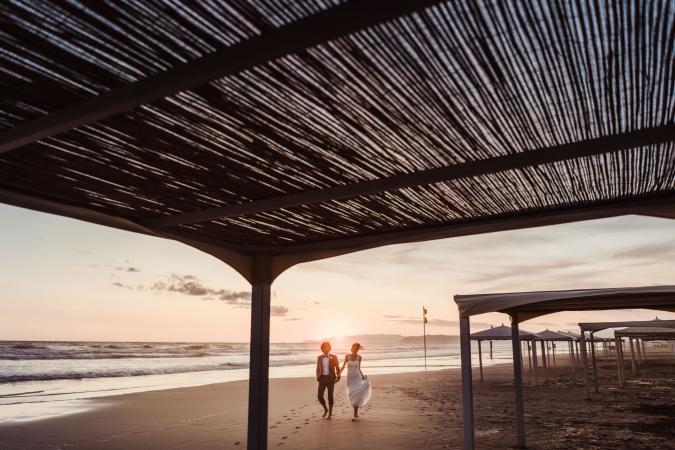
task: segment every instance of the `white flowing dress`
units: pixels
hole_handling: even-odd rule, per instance
[[[359,368],[359,360],[353,361],[349,360],[347,363],[348,372],[346,389],[351,405],[360,407],[366,405],[370,399],[372,390],[369,379],[362,379],[362,378]]]

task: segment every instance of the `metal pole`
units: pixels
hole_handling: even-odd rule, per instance
[[[523,400],[522,383],[521,350],[521,344],[519,332],[518,317],[516,312],[511,315],[511,326],[513,357],[514,381],[516,420],[517,442],[517,448],[525,448],[525,426]]]
[[[556,348],[556,343],[553,341],[551,341],[552,351],[553,361],[553,365],[555,368],[556,364],[556,356],[555,352]]]
[[[541,341],[542,359],[542,365],[544,369],[544,380],[547,381],[548,377],[548,367],[547,362],[546,345],[545,341]]]
[[[637,362],[638,366],[640,366],[642,365],[642,361],[641,346],[639,338],[636,338],[636,342],[637,354],[638,357]]]
[[[584,377],[585,387],[585,399],[590,399],[590,383],[588,369],[587,349],[586,345],[585,332],[586,331],[582,330],[580,340],[580,348],[581,352],[582,368]]]
[[[470,338],[470,324],[469,317],[460,317],[460,338],[461,360],[462,393],[463,409],[463,414],[464,450],[474,450],[474,432],[473,409],[472,376]]]
[[[619,337],[615,337],[615,346],[617,358],[618,381],[619,387],[622,387],[624,383],[623,362],[621,350],[621,341]]]
[[[591,352],[592,364],[593,374],[594,392],[597,394],[599,390],[598,385],[598,379],[596,359],[596,348],[594,338],[594,332],[590,332],[590,340]]]
[[[534,385],[536,386],[538,383],[538,374],[537,367],[538,363],[536,343],[537,342],[533,341],[531,342],[532,352],[532,363],[533,371]]]
[[[482,353],[481,342],[481,340],[478,340],[478,347],[479,359],[479,363],[480,381],[482,382],[484,380],[483,375]]]
[[[631,356],[631,363],[632,373],[636,375],[637,371],[635,356],[635,352],[633,338],[629,337],[630,348]]]
[[[646,344],[646,340],[644,339],[642,339],[643,353],[643,360],[646,364],[647,357]]]
[[[493,357],[493,342],[491,339],[489,342],[490,358],[492,361]]]
[[[265,255],[254,256],[253,263],[253,275],[251,305],[250,371],[249,382],[248,429],[247,450],[267,450],[268,397],[269,393],[269,342],[271,285],[272,281],[271,272],[271,262],[269,256]]]
[[[427,355],[426,336],[426,321],[427,323],[426,314],[426,309],[423,305],[423,332],[424,352],[424,363],[425,371],[427,371]]]
[[[531,350],[530,341],[528,340],[526,341],[528,353],[528,365],[529,371],[532,371],[532,363]]]

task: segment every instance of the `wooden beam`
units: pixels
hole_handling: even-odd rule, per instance
[[[67,131],[76,127],[129,111],[139,106],[266,63],[290,54],[301,52],[306,49],[417,11],[441,2],[441,0],[352,0],[277,29],[264,32],[260,35],[160,73],[39,118],[16,126],[0,135],[0,154]]]
[[[308,243],[291,245],[281,249],[274,261],[274,275],[278,275],[288,268],[300,263],[326,258],[388,245],[427,241],[439,239],[546,226],[634,214],[641,215],[643,210],[654,211],[660,207],[669,208],[675,203],[675,191],[671,193],[659,196],[636,198],[629,200],[615,200],[586,205],[571,205],[566,207],[521,213],[515,215],[473,220],[462,223],[455,223],[353,237]]]
[[[471,162],[373,180],[354,183],[331,188],[307,191],[239,204],[230,205],[147,220],[147,226],[162,228],[235,217],[286,208],[357,197],[382,192],[488,174],[590,156],[642,146],[662,143],[675,140],[675,123],[659,127],[643,129],[631,132],[592,139]]]

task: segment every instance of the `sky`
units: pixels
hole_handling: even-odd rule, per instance
[[[635,216],[624,217],[378,248],[292,267],[278,278],[273,285],[271,336],[272,342],[294,342],[357,334],[385,334],[422,335],[420,315],[423,304],[429,310],[427,334],[458,334],[458,315],[452,297],[457,294],[675,284],[675,220]],[[184,244],[0,204],[0,340],[45,340],[247,342],[249,335],[249,283],[224,263]],[[521,325],[524,330],[577,330],[579,321],[675,319],[675,314],[641,310],[566,312],[536,318]],[[506,315],[495,313],[472,317],[472,331],[509,322]]]

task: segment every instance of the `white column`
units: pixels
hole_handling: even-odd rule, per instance
[[[520,449],[525,447],[525,428],[524,411],[522,385],[522,373],[520,349],[520,344],[519,325],[517,313],[511,314],[511,325],[513,358],[514,380],[515,401],[516,419],[517,445]]]
[[[463,414],[464,450],[474,450],[474,432],[473,409],[472,373],[470,338],[470,324],[469,317],[460,317],[460,338],[461,360],[462,393],[463,409]]]
[[[483,373],[482,354],[481,341],[481,340],[478,340],[478,344],[479,364],[480,380],[481,382],[484,380]]]
[[[585,387],[585,398],[590,400],[590,383],[588,369],[587,349],[586,345],[585,332],[583,329],[581,333],[580,344],[582,367],[584,377]]]

